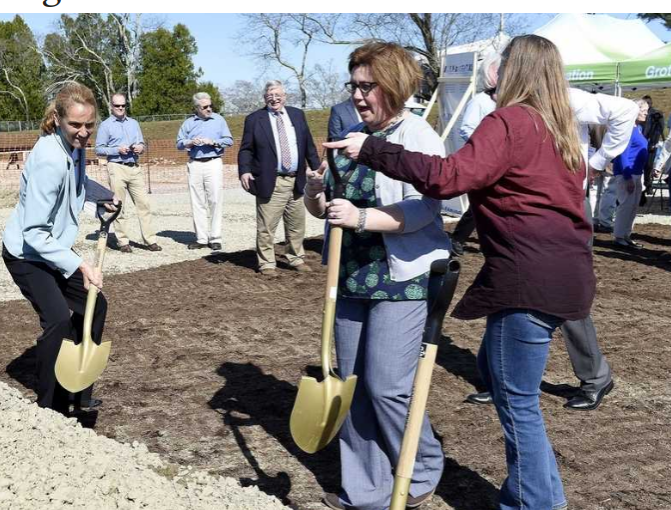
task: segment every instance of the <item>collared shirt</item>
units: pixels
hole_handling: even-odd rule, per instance
[[[298,154],[297,139],[295,129],[285,108],[282,108],[279,113],[282,117],[289,144],[291,159],[291,166],[288,170],[282,169],[281,156],[281,150],[279,137],[279,133],[277,125],[277,116],[273,110],[268,109],[269,116],[277,153],[278,164],[276,169],[278,174],[282,174],[290,172],[296,172],[298,168]]]
[[[109,162],[120,163],[137,163],[138,155],[131,151],[124,155],[119,154],[119,147],[124,145],[128,147],[132,145],[144,144],[142,133],[138,122],[132,118],[126,117],[119,119],[114,116],[111,116],[104,121],[99,126],[96,138],[96,154],[99,156],[105,156]]]
[[[177,138],[177,149],[182,150],[187,150],[186,143],[195,138],[208,138],[214,141],[216,145],[209,145],[193,146],[188,149],[189,157],[194,160],[217,157],[221,156],[224,152],[224,147],[231,147],[233,144],[233,138],[224,117],[214,112],[209,118],[204,119],[196,115],[191,116],[185,120],[180,129]]]

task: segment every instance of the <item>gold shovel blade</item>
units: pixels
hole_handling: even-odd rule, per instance
[[[305,453],[314,453],[324,448],[335,437],[343,423],[349,411],[356,386],[357,376],[350,376],[344,381],[335,376],[327,376],[322,383],[311,377],[302,377],[299,383],[298,393],[290,419],[290,431],[295,442]]]
[[[78,344],[68,340],[63,340],[55,365],[55,374],[60,385],[70,392],[74,393],[82,391],[92,385],[99,377],[106,368],[111,350],[111,342],[104,342],[99,345],[89,339],[85,339]]]

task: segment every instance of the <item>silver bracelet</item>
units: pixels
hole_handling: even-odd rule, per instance
[[[361,233],[365,232],[365,227],[367,214],[367,210],[364,208],[359,208],[359,216],[356,228],[355,229],[355,233]]]

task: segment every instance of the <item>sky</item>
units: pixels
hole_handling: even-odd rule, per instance
[[[236,36],[244,27],[244,20],[240,14],[145,14],[144,17],[149,20],[162,22],[166,28],[171,28],[178,23],[186,24],[197,43],[198,52],[194,59],[195,68],[201,67],[204,73],[202,79],[211,81],[222,88],[227,88],[237,80],[258,81],[278,77],[284,79],[288,76],[286,72],[271,72],[262,76],[261,65],[245,54],[246,49],[237,42]],[[319,63],[326,66],[332,59],[334,68],[344,73],[346,69],[346,59],[352,48],[348,46],[338,46],[322,44],[315,44],[309,56],[310,66]],[[52,32],[60,14],[34,14],[20,14],[36,35],[45,35]],[[533,31],[546,23],[552,18],[553,14],[528,14],[529,31]],[[658,22],[647,24],[653,32],[664,41],[671,41],[671,32]],[[16,14],[0,13],[0,21],[10,21]],[[617,17],[634,19],[636,14],[611,14]]]

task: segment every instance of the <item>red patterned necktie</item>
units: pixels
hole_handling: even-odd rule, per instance
[[[291,154],[289,144],[289,142],[281,112],[274,112],[275,117],[277,121],[277,127],[280,144],[281,160],[281,166],[284,171],[289,171],[291,167]]]

